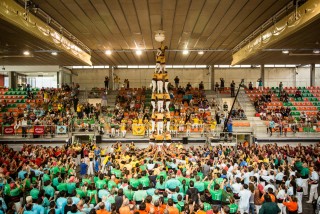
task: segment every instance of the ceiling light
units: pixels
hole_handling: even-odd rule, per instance
[[[185,55],[189,54],[189,51],[187,50],[183,50],[183,55]]]
[[[52,54],[51,55],[57,56],[59,54],[55,51],[50,53]]]
[[[105,53],[107,55],[111,55],[112,53],[112,51],[110,50],[106,50]]]
[[[142,51],[140,50],[136,50],[136,54],[139,55],[143,54],[142,53]]]
[[[282,50],[282,53],[285,54],[289,54],[289,50]]]
[[[30,52],[28,51],[24,51],[23,54],[24,55],[28,56],[29,54],[30,56]]]
[[[314,55],[315,54],[319,54],[320,52],[320,50],[313,50]]]
[[[199,56],[200,55],[203,55],[204,53],[204,51],[198,51]]]

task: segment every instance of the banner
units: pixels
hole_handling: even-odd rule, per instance
[[[43,126],[34,126],[34,135],[43,135],[45,131],[45,127]]]
[[[3,133],[7,135],[11,135],[15,134],[15,131],[14,126],[4,126],[3,129]]]
[[[66,134],[67,132],[67,126],[57,126],[56,129],[56,133],[59,134]]]
[[[138,136],[144,136],[145,134],[145,129],[144,125],[137,125],[133,124],[132,127],[133,135]]]

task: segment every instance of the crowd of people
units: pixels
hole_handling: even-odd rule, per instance
[[[320,202],[318,195],[318,189],[320,162],[320,144],[304,146],[300,145],[293,147],[288,145],[280,146],[276,144],[262,145],[249,145],[239,144],[235,147],[225,146],[193,146],[186,148],[180,143],[172,144],[168,146],[151,145],[146,148],[137,148],[134,143],[124,145],[119,142],[111,146],[102,148],[94,143],[65,145],[60,147],[47,147],[35,145],[24,145],[20,151],[15,151],[4,144],[0,145],[0,185],[1,189],[0,204],[0,212],[11,214],[17,213],[28,214],[65,214],[81,213],[92,214],[160,214],[199,213],[216,214],[235,213],[284,214],[305,213],[302,201],[309,203],[315,203],[318,214]]]
[[[71,87],[67,84],[63,84],[61,88],[44,88],[40,89],[36,97],[27,99],[25,108],[18,106],[16,112],[2,112],[2,124],[5,126],[13,126],[16,131],[22,127],[22,136],[27,137],[28,129],[33,129],[33,126],[45,126],[45,133],[53,136],[56,132],[56,126],[80,127],[83,126],[83,120],[93,119],[97,120],[100,114],[100,105],[93,106],[92,104],[80,102],[78,97],[80,85],[74,83]],[[73,119],[76,114],[81,121]],[[2,109],[6,109],[6,106],[2,106]]]
[[[305,111],[301,111],[299,116],[294,115],[290,106],[286,106],[280,105],[270,108],[269,104],[273,102],[272,97],[277,95],[271,90],[266,91],[268,92],[263,91],[261,95],[254,98],[253,104],[256,111],[259,115],[262,120],[270,121],[269,124],[272,124],[268,128],[268,130],[279,130],[281,136],[282,134],[286,135],[289,127],[294,133],[300,130],[299,128],[307,127],[311,128],[318,125],[318,121],[320,121],[320,110],[315,114],[309,114]],[[280,101],[285,103],[289,101],[288,100],[289,95],[284,89],[280,87],[279,94]],[[296,93],[294,97],[299,98],[299,93],[301,97],[301,93],[298,88]]]

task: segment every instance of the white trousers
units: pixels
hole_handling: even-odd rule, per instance
[[[315,198],[317,201],[318,197],[318,184],[312,184],[311,186],[310,184],[310,189],[309,202],[312,202]]]
[[[152,93],[154,93],[156,89],[156,84],[157,86],[156,80],[152,80]]]
[[[151,120],[151,128],[152,134],[155,130],[155,121],[153,120]]]
[[[161,69],[161,64],[160,63],[156,63],[155,72],[156,73],[158,73]]]
[[[165,86],[164,84],[165,88],[165,92],[168,93],[169,93],[168,88],[169,82],[166,82],[165,80]]]
[[[126,135],[126,130],[122,130],[121,133],[122,131],[122,137],[124,138]]]
[[[286,214],[286,205],[285,207],[282,203],[278,203],[278,206],[280,210],[280,214]]]
[[[157,102],[158,108],[158,112],[161,112],[163,108],[163,100],[158,100]]]
[[[170,131],[170,121],[167,121],[166,124],[166,131]]]
[[[158,135],[163,133],[163,121],[159,121],[161,122],[157,122],[157,133]]]
[[[308,179],[302,179],[303,185],[302,184],[303,190],[303,195],[308,195]]]
[[[163,91],[163,81],[162,80],[158,80],[157,83],[157,93],[161,93],[162,95]]]
[[[170,101],[166,101],[165,103],[166,107],[166,111],[169,112],[169,109]]]
[[[296,192],[296,196],[298,200],[298,213],[302,213],[302,202],[303,192]]]
[[[151,101],[152,108],[152,112],[156,111],[155,110],[155,101]]]
[[[256,214],[257,213],[259,213],[260,208],[261,210],[261,205],[255,205]]]
[[[90,161],[88,168],[87,174],[90,175],[94,175],[93,165],[93,161]]]

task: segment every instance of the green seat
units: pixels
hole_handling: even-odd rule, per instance
[[[296,117],[297,116],[300,116],[300,112],[295,112]]]
[[[292,107],[291,110],[296,110],[296,107]]]

